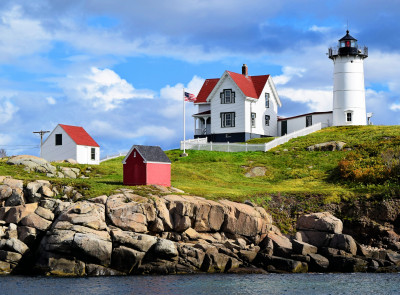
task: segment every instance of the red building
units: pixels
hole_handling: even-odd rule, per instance
[[[159,146],[153,146],[133,145],[123,161],[123,185],[153,185],[171,186],[171,161]]]

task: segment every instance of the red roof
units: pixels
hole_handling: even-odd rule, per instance
[[[303,114],[290,117],[282,117],[278,116],[278,121],[283,121],[285,120],[297,118],[309,115],[315,115],[324,114],[333,113],[333,111],[327,111],[325,112],[315,112]]]
[[[213,79],[206,79],[199,93],[195,102],[196,103],[205,103],[207,102],[207,98],[212,91],[219,80],[219,78],[215,78]]]
[[[250,97],[258,99],[259,98],[266,83],[268,81],[269,75],[253,76],[248,76],[228,71],[227,72],[237,85],[242,91],[246,97]],[[206,103],[208,97],[220,79],[207,79],[204,83],[197,97],[196,103]]]
[[[59,124],[60,127],[64,129],[64,130],[72,139],[77,145],[81,145],[99,147],[99,146],[93,138],[85,131],[83,127],[74,126]]]

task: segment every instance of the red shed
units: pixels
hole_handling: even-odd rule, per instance
[[[171,186],[171,161],[159,146],[153,146],[133,145],[123,161],[123,185],[150,185],[152,184],[166,186]]]

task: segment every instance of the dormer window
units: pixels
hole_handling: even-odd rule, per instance
[[[224,89],[223,92],[220,93],[221,103],[222,104],[226,104],[235,103],[235,92],[234,92],[230,89]]]

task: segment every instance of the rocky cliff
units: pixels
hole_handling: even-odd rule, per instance
[[[161,188],[145,196],[136,195],[133,190],[122,189],[110,196],[100,196],[83,201],[80,194],[71,187],[66,186],[58,187],[47,181],[36,181],[27,183],[8,177],[0,177],[0,274],[35,274],[72,276],[97,275],[161,274],[205,272],[254,272],[361,271],[398,271],[400,256],[397,252],[387,249],[367,247],[358,243],[349,235],[343,234],[343,223],[328,212],[301,216],[297,223],[298,232],[292,237],[284,236],[273,224],[272,218],[264,209],[249,202],[245,204],[222,200],[217,202],[198,197],[177,194],[178,190]]]

